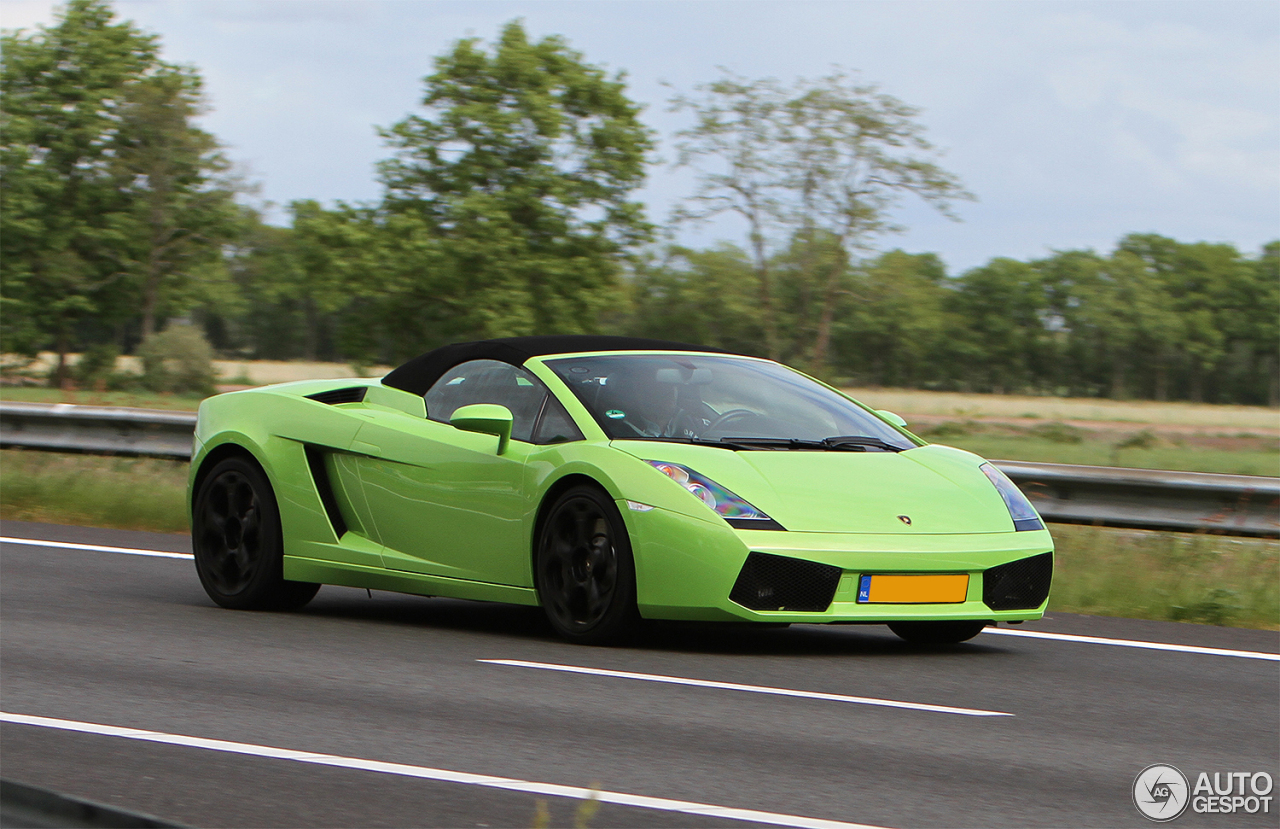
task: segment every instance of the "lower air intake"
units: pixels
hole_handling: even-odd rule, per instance
[[[842,571],[839,567],[808,561],[755,552],[750,552],[731,592],[730,600],[751,610],[773,611],[823,612],[829,607],[839,583]]]
[[[1022,610],[1038,608],[1049,595],[1053,565],[1052,553],[1047,553],[993,567],[983,573],[983,601],[992,610]]]

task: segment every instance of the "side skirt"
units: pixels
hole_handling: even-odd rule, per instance
[[[286,555],[283,559],[283,575],[284,579],[381,590],[428,596],[434,596],[535,606],[539,603],[534,589],[389,570],[361,565],[334,562]]]

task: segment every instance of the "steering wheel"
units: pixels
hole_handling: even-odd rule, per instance
[[[757,416],[757,412],[742,408],[735,408],[723,412],[710,423],[701,430],[704,433],[712,431],[730,422],[748,417],[753,417]]]

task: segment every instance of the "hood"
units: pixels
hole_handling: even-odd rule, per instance
[[[932,445],[899,452],[797,451],[739,451],[656,441],[615,441],[613,446],[645,460],[659,460],[680,464],[706,476],[769,515],[789,531],[835,533],[936,534],[1013,532],[1014,525],[999,493],[979,469],[983,459],[962,450]],[[909,525],[898,516],[910,517]]]

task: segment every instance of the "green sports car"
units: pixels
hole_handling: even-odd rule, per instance
[[[379,380],[305,381],[219,395],[200,405],[189,487],[196,568],[205,590],[219,606],[249,609],[299,609],[325,584],[541,606],[556,631],[574,642],[599,643],[615,639],[642,618],[766,623],[884,623],[909,642],[963,642],[992,622],[1039,619],[1045,610],[1052,573],[1052,539],[1030,502],[997,468],[968,452],[924,442],[893,413],[871,410],[820,382],[776,362],[676,343],[609,336],[548,336],[499,339],[445,346],[409,361]]]

